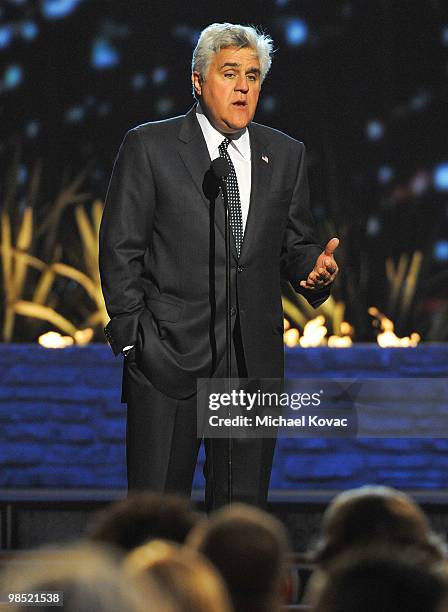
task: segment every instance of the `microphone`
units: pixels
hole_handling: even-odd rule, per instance
[[[231,172],[231,168],[228,160],[223,157],[218,157],[211,162],[211,169],[214,176],[219,180],[226,178]]]
[[[231,342],[232,329],[231,312],[231,273],[230,254],[231,250],[230,239],[231,228],[230,223],[229,202],[226,182],[225,180],[231,172],[231,167],[229,161],[222,157],[218,157],[211,162],[210,169],[216,180],[220,183],[222,191],[225,214],[225,248],[226,308],[226,350],[225,354],[226,358],[226,376],[229,386],[229,393],[232,368],[231,363],[232,359],[231,354],[232,349]],[[229,504],[233,502],[233,480],[232,459],[233,453],[232,442],[232,438],[229,434],[228,441],[228,471],[227,475],[228,479],[227,500]],[[232,416],[230,406],[228,409],[228,417]]]

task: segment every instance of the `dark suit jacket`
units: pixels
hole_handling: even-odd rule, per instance
[[[196,378],[213,376],[223,359],[225,343],[225,253],[223,204],[210,170],[210,159],[204,138],[193,107],[185,116],[141,125],[127,132],[118,154],[108,190],[100,234],[100,270],[105,301],[111,320],[106,328],[106,336],[116,355],[126,345],[137,343],[142,369],[156,387],[171,397],[186,397],[195,391]],[[252,163],[251,199],[240,260],[232,244],[232,316],[239,312],[242,339],[249,378],[283,377],[283,330],[280,279],[285,278],[316,307],[328,297],[329,289],[317,294],[300,290],[298,281],[307,277],[322,249],[315,240],[310,209],[304,145],[279,131],[252,122],[249,127]]]

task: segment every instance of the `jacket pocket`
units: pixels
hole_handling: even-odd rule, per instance
[[[166,321],[174,323],[178,321],[180,317],[183,308],[181,305],[170,302],[165,300],[161,300],[153,298],[147,298],[146,303],[148,308],[154,317],[158,321]]]

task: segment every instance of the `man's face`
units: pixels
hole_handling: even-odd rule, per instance
[[[193,72],[192,79],[196,94],[200,99],[201,106],[205,114],[213,126],[220,132],[229,134],[237,132],[245,128],[252,120],[256,109],[260,91],[260,66],[256,52],[251,48],[226,47],[215,54],[210,64],[206,80],[203,82],[198,72]]]

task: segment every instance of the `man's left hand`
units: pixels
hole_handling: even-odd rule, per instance
[[[324,251],[319,256],[316,261],[315,266],[308,276],[306,280],[300,281],[300,286],[307,289],[314,290],[318,290],[327,286],[333,282],[338,272],[338,267],[333,255],[335,250],[339,244],[339,239],[335,237],[328,241]]]

